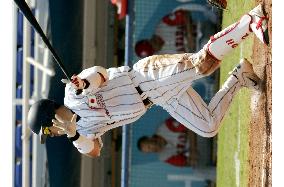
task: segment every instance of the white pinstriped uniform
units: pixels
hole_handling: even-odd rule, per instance
[[[93,138],[97,138],[110,129],[123,125],[131,123],[139,119],[146,111],[146,109],[142,101],[142,97],[148,97],[154,104],[159,105],[169,112],[173,117],[190,129],[203,136],[212,136],[218,123],[210,111],[207,105],[197,93],[191,88],[191,84],[194,79],[202,77],[202,75],[197,74],[189,58],[191,54],[179,54],[175,55],[158,55],[145,58],[139,61],[135,64],[130,72],[128,67],[112,68],[108,69],[109,79],[101,89],[96,90],[95,95],[102,96],[105,108],[109,112],[100,112],[90,109],[88,104],[90,93],[86,95],[76,95],[74,89],[68,83],[66,87],[64,102],[66,106],[72,110],[81,117],[77,124],[77,129],[79,133],[88,136],[93,133]],[[221,102],[222,106],[218,104],[218,108],[222,108],[216,112],[225,111],[227,107]],[[143,92],[141,97],[135,88],[138,84]],[[231,100],[232,95],[228,93],[226,101]],[[218,112],[215,116],[219,118],[224,115]]]
[[[77,123],[77,130],[81,134],[97,138],[110,129],[136,121],[147,111],[142,101],[147,97],[155,104],[160,106],[166,110],[171,116],[184,125],[201,136],[208,137],[214,136],[218,131],[222,120],[235,94],[242,86],[238,79],[232,75],[228,79],[207,105],[196,91],[191,87],[192,81],[196,80],[209,74],[219,67],[220,61],[224,55],[230,52],[235,46],[231,47],[231,40],[235,41],[234,45],[236,45],[245,39],[247,35],[252,32],[248,29],[252,18],[250,15],[246,15],[237,23],[232,25],[213,36],[206,46],[197,53],[193,54],[186,53],[182,54],[162,55],[154,55],[140,60],[134,65],[132,70],[126,66],[107,69],[108,79],[101,88],[81,95],[76,95],[74,90],[68,83],[66,87],[64,102],[66,106],[78,114],[81,118]],[[95,95],[99,107],[106,110],[94,110],[90,108],[90,101]],[[141,96],[135,88],[138,85],[143,92]],[[97,73],[89,70],[89,74]],[[218,52],[217,48],[221,49]]]

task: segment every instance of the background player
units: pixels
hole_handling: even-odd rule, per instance
[[[142,136],[137,142],[137,146],[139,150],[145,153],[157,153],[160,160],[171,165],[179,167],[196,166],[197,162],[198,155],[197,150],[197,139],[196,134],[189,130],[184,126],[172,118],[168,118],[164,123],[160,125],[155,133],[150,137],[146,136]]]

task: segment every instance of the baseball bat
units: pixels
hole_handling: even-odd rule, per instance
[[[33,14],[29,7],[25,1],[26,0],[14,0],[14,1],[22,12],[23,14],[29,22],[37,32],[40,36],[50,51],[55,60],[57,64],[60,68],[68,80],[71,81],[70,75],[65,68],[60,58],[57,54],[55,50],[44,33],[36,19]],[[81,91],[83,90],[78,89],[76,93],[77,95],[83,92]]]

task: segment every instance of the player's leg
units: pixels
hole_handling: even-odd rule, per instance
[[[230,52],[235,48],[243,41],[244,41],[252,31],[258,37],[262,43],[267,44],[269,43],[267,32],[267,19],[264,14],[262,5],[260,4],[252,10],[247,14],[246,14],[237,22],[229,26],[223,30],[219,32],[210,38],[209,42],[204,46],[208,53],[215,57],[216,59],[221,60]]]
[[[198,75],[200,74],[204,76],[209,75],[215,71],[220,65],[222,59],[234,49],[243,41],[246,39],[251,32],[254,32],[255,34],[262,42],[267,44],[268,42],[267,32],[267,19],[264,15],[263,10],[261,5],[259,5],[256,7],[247,14],[242,17],[239,21],[233,24],[211,37],[207,44],[197,53],[191,56],[193,64],[196,69]]]
[[[232,72],[229,73],[229,76],[221,88],[213,97],[210,102],[208,106],[209,109],[213,115],[215,120],[216,129],[219,129],[220,122],[221,122],[224,116],[228,110],[233,98],[236,94],[241,88],[245,87],[256,90],[262,90],[261,81],[254,72],[253,69],[252,65],[248,60],[244,59],[242,59],[239,64],[234,68]]]
[[[170,85],[178,84],[182,84],[182,82],[187,82],[187,86],[191,79],[192,80],[195,79],[196,73],[195,69],[192,63],[190,58],[191,54],[187,53],[180,54],[171,54],[155,55],[144,58],[135,63],[133,67],[133,71],[131,73],[133,77],[132,80],[135,84],[139,85],[144,92],[150,88],[154,89],[164,87],[168,90]],[[144,86],[147,87],[145,91]]]
[[[188,128],[192,130],[198,134],[205,137],[211,137],[216,135],[220,127],[220,123],[228,110],[230,106],[232,100],[236,93],[243,87],[247,87],[256,89],[260,89],[260,80],[255,74],[250,63],[246,60],[242,60],[240,64],[232,71],[229,77],[220,90],[217,92],[208,105],[205,103],[198,93],[194,91],[194,89],[190,88],[177,100],[168,101],[167,104],[162,106],[165,109],[177,120]]]
[[[214,128],[216,125],[214,117],[212,116],[207,104],[206,104],[198,93],[191,87],[190,87],[181,95],[179,99],[171,99],[161,106],[174,118],[186,127],[191,130],[203,137],[211,137],[215,135],[217,131]]]

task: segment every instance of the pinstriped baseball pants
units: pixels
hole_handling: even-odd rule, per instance
[[[206,76],[197,72],[192,62],[192,56],[195,54],[183,53],[185,54],[161,55],[155,55],[143,59],[134,64],[133,69],[130,73],[130,75],[135,86],[139,86],[143,92],[144,95],[150,99],[153,103],[162,107],[174,118],[191,130],[204,137],[211,137],[217,134],[220,126],[220,123],[229,107],[235,93],[242,87],[234,76],[230,76],[219,91],[217,92],[208,105],[203,100],[199,94],[191,87],[192,81]]]

